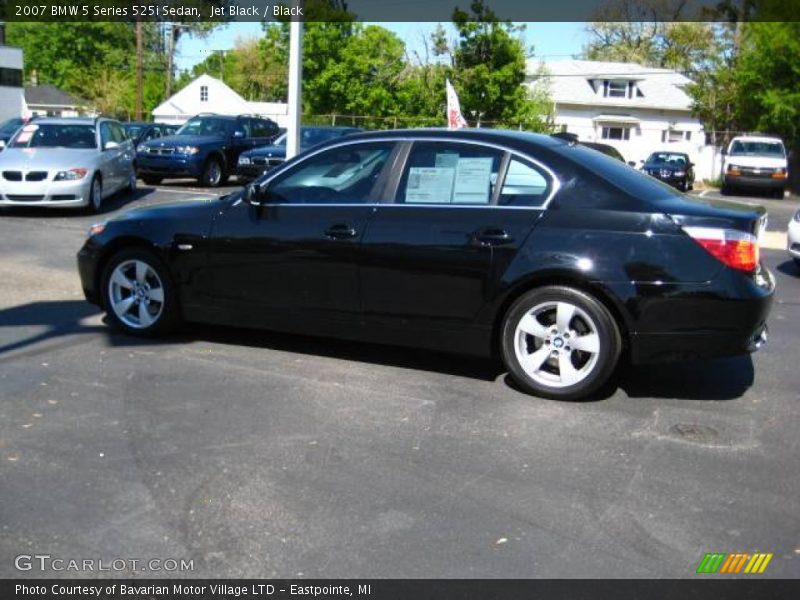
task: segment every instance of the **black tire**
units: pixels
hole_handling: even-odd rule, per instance
[[[784,190],[783,188],[780,188],[773,190],[772,196],[777,199],[783,199],[784,197]]]
[[[721,196],[722,195],[731,195],[731,189],[729,185],[725,183],[723,183],[720,189]]]
[[[145,177],[142,177],[143,182],[147,185],[159,185],[163,180],[163,178],[161,177],[143,176]]]
[[[226,178],[224,167],[219,158],[215,157],[210,157],[205,162],[201,176],[198,181],[201,186],[214,188],[220,186]]]
[[[682,183],[680,183],[678,187],[679,191],[684,192],[686,192],[688,188],[687,184],[684,182]]]
[[[799,269],[800,267],[800,258],[793,258],[795,264]]]
[[[152,337],[166,334],[174,329],[180,322],[180,313],[175,284],[166,266],[155,254],[144,248],[135,247],[123,250],[112,256],[106,264],[102,275],[100,288],[103,306],[113,326],[127,334],[143,337]],[[154,271],[161,284],[150,290],[162,288],[163,300],[160,310],[152,323],[146,326],[134,326],[121,317],[113,307],[114,300],[111,285],[111,278],[118,266],[134,261],[138,261],[144,263]],[[136,318],[136,314],[130,311],[127,319]],[[150,311],[155,314],[157,307],[154,306]],[[133,305],[132,309],[138,311],[138,305]],[[154,279],[150,278],[148,283],[154,283]]]
[[[85,210],[87,214],[99,214],[102,210],[102,180],[99,175],[95,174],[92,179],[89,198]]]
[[[524,294],[513,303],[506,314],[501,331],[500,347],[503,361],[515,383],[523,390],[536,396],[564,400],[577,400],[586,398],[606,383],[615,370],[622,348],[622,341],[619,329],[612,315],[602,303],[586,292],[565,286],[547,286],[532,290]],[[556,348],[570,351],[565,353],[571,365],[578,364],[578,371],[585,369],[579,382],[569,385],[549,385],[541,381],[541,375],[561,379],[560,361],[551,364],[551,357],[546,358],[543,367],[554,372],[537,371],[539,379],[532,377],[521,364],[517,354],[517,327],[522,319],[535,308],[559,303],[570,305],[578,309],[569,322],[568,329],[573,325],[571,342],[561,338],[562,346],[556,346],[556,337],[561,337],[562,333],[545,342],[522,332],[519,343],[526,345],[525,352],[534,351],[530,346],[540,343],[536,351],[544,349],[545,355]],[[598,350],[594,359],[591,354],[570,350],[568,343],[575,343],[575,334],[582,335],[579,329],[586,333],[594,333],[598,340]],[[555,322],[544,328],[556,327]],[[546,318],[549,314],[544,312],[541,318]],[[588,328],[584,315],[589,318]]]

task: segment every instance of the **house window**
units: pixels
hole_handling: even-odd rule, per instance
[[[691,141],[691,131],[674,130],[670,129],[671,130],[664,130],[662,133],[662,142],[672,142]]]
[[[200,98],[201,102],[207,102],[208,100],[208,86],[201,86],[200,89]]]
[[[628,91],[629,89],[628,82],[623,80],[611,80],[605,82],[604,89],[604,97],[619,98],[624,98],[628,97]]]
[[[630,127],[620,126],[603,126],[601,132],[602,139],[613,140],[630,140]]]

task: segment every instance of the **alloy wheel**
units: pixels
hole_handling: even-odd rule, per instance
[[[159,319],[164,309],[165,299],[165,293],[163,283],[153,267],[141,260],[134,259],[122,262],[116,267],[109,278],[108,291],[110,306],[117,318],[128,327],[135,329],[145,329],[154,325]]]
[[[528,376],[541,385],[553,388],[563,388],[581,383],[593,372],[602,351],[601,340],[597,325],[586,311],[567,301],[551,301],[538,304],[524,314],[517,325],[514,336],[514,349],[517,360]]]

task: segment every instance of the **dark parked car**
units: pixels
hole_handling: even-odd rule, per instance
[[[668,151],[654,152],[646,159],[641,167],[642,171],[682,191],[692,189],[695,177],[693,165],[687,154]]]
[[[11,138],[25,122],[22,118],[13,118],[5,121],[0,124],[0,151],[2,151],[8,143]]]
[[[286,151],[286,133],[282,133],[272,145],[262,147],[242,153],[239,157],[238,163],[237,176],[244,180],[252,179],[281,164],[285,161]],[[348,135],[362,132],[362,129],[353,127],[334,127],[300,127],[300,152],[305,151],[327,141]]]
[[[203,114],[190,118],[175,135],[160,138],[141,144],[138,148],[136,159],[137,172],[148,185],[158,184],[165,178],[178,178],[185,177],[196,178],[202,186],[215,187],[226,182],[229,176],[235,172],[239,155],[246,150],[272,143],[278,134],[278,125],[270,119],[243,115],[233,116]]]
[[[122,124],[128,136],[133,142],[137,146],[145,142],[158,138],[171,135],[175,132],[171,127],[156,123],[138,122],[127,122]]]
[[[576,144],[580,144],[584,146],[600,152],[618,160],[622,162],[626,162],[621,153],[614,147],[610,145],[601,143],[584,141],[579,140],[577,134],[562,131],[552,134],[552,137],[563,140],[570,143]],[[627,163],[632,166],[635,163]]]
[[[623,352],[635,363],[743,354],[759,348],[766,339],[766,322],[774,292],[774,277],[760,264],[757,239],[766,215],[761,207],[688,197],[603,154],[547,136],[517,132],[474,129],[374,132],[329,142],[287,162],[236,193],[224,197],[138,209],[96,226],[77,257],[85,298],[105,308],[113,324],[131,334],[158,335],[168,331],[181,320],[220,323],[488,355],[498,351],[519,387],[541,396],[570,399],[588,396],[609,379]]]

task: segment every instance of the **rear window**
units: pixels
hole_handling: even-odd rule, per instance
[[[619,161],[599,152],[577,145],[569,146],[565,145],[558,151],[564,156],[589,170],[629,195],[645,200],[655,200],[660,198],[681,197],[682,194],[670,186]]]
[[[20,129],[11,141],[9,145],[14,148],[59,147],[78,149],[91,149],[96,147],[95,129],[93,125],[77,124],[45,124],[29,123]]]

